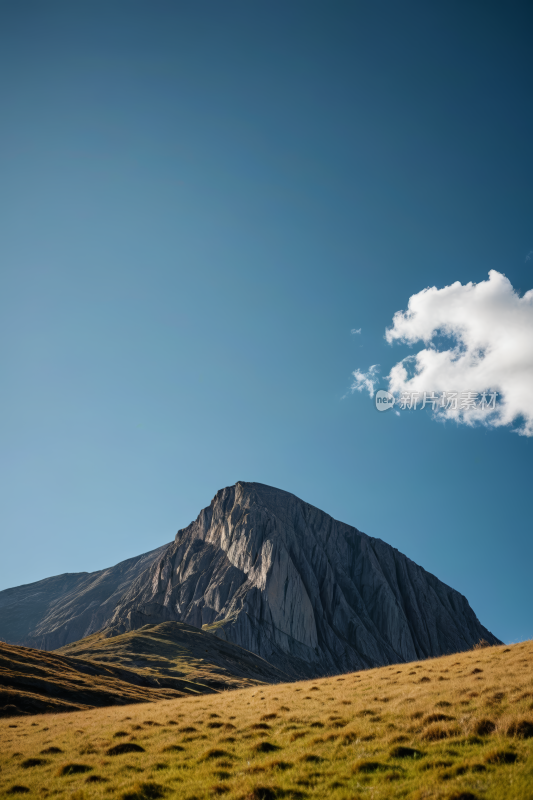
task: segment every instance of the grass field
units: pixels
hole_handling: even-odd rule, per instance
[[[421,662],[396,665],[337,677],[229,691],[218,694],[80,712],[0,720],[0,795],[61,796],[76,800],[116,797],[122,800],[149,800],[157,798],[214,798],[268,800],[275,798],[324,798],[343,799],[414,798],[531,800],[533,795],[533,642],[493,647]]]

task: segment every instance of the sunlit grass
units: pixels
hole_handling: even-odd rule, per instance
[[[125,800],[178,797],[190,800],[217,797],[254,800],[276,798],[329,798],[347,800],[403,797],[408,798],[519,799],[533,798],[533,641],[507,647],[497,646],[446,657],[305,682],[256,687],[217,694],[64,714],[18,717],[0,721],[0,795],[66,796],[75,800],[116,797]]]

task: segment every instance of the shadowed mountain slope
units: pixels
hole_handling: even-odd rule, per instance
[[[152,551],[119,563],[113,567],[90,573],[68,573],[6,590],[0,592],[0,638],[7,642],[45,650],[51,650],[100,630],[113,613],[122,595],[135,579],[142,573],[163,553],[167,546],[163,546]]]
[[[121,632],[164,620],[179,620],[204,628],[265,658],[294,678],[345,672],[362,668],[425,658],[469,649],[482,638],[494,645],[500,641],[481,625],[464,597],[390,546],[334,519],[289,493],[262,484],[241,482],[220,491],[192,524],[178,532],[174,541],[131,586],[120,600],[109,624]]]

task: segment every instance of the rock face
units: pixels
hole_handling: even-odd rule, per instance
[[[134,580],[150,566],[165,550],[167,545],[145,554],[124,561],[113,567],[92,573],[68,573],[6,590],[0,592],[0,638],[12,644],[47,650],[52,650],[91,634],[102,628],[113,613],[121,597]]]
[[[122,632],[165,620],[178,620],[204,628],[263,657],[292,677],[317,676],[430,657],[469,649],[482,638],[492,645],[500,641],[481,625],[465,598],[390,546],[334,519],[289,493],[260,484],[240,482],[219,492],[193,523],[177,533],[176,538],[122,596],[109,623]]]
[[[203,629],[259,655],[292,678],[317,676],[430,657],[469,649],[482,638],[492,645],[500,641],[481,625],[465,598],[390,546],[334,519],[289,493],[257,483],[240,482],[220,491],[194,522],[177,533],[174,543],[98,573],[62,576],[0,593],[0,636],[11,642],[46,649],[56,649],[105,627],[117,634],[168,621],[179,621]]]

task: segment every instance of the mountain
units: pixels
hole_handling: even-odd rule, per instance
[[[211,631],[258,654],[294,677],[341,673],[372,666],[415,660],[469,649],[482,638],[492,645],[500,641],[481,625],[465,598],[390,546],[334,519],[289,493],[262,484],[240,482],[220,491],[192,524],[177,533],[174,544],[166,549],[123,595],[110,621],[119,630],[133,629],[148,622],[174,618]]]
[[[465,598],[380,539],[373,538],[333,518],[287,492],[257,483],[240,482],[218,492],[209,506],[186,529],[179,530],[173,543],[151,554],[150,563],[131,580],[128,586],[108,597],[103,614],[95,610],[101,628],[112,628],[116,634],[167,621],[180,621],[205,630],[261,656],[292,678],[310,677],[426,658],[469,649],[482,638],[492,645],[500,641],[481,625]],[[57,600],[49,629],[44,618],[29,635],[41,637],[42,647],[57,647],[79,637],[78,618],[84,617],[84,596],[70,590],[69,619],[58,628]]]
[[[147,553],[124,561],[110,568],[90,573],[68,573],[6,590],[0,592],[0,639],[10,643],[39,649],[52,650],[70,642],[77,640],[101,629],[113,613],[121,597],[135,579],[163,554],[168,544]]]

